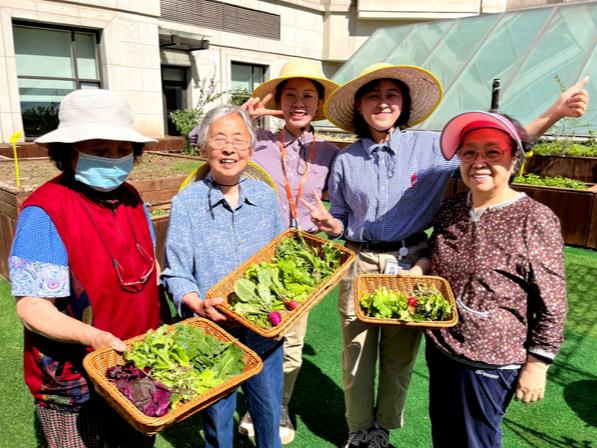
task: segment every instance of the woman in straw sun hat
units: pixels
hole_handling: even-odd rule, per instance
[[[159,325],[160,319],[153,231],[149,218],[138,192],[125,181],[133,166],[133,160],[142,153],[144,144],[156,141],[137,132],[133,126],[133,116],[125,99],[110,90],[76,90],[65,96],[60,104],[58,129],[37,138],[36,143],[47,146],[50,157],[63,173],[36,189],[22,205],[9,260],[12,293],[16,298],[16,310],[25,327],[24,370],[25,380],[35,399],[37,414],[49,447],[120,446],[141,447],[153,445],[154,439],[136,431],[93,392],[82,367],[83,356],[90,350],[108,347],[121,351],[126,347],[122,340],[141,334]]]
[[[326,189],[329,170],[338,148],[331,143],[316,137],[311,122],[325,118],[322,111],[324,101],[338,85],[324,76],[319,63],[307,60],[292,60],[283,66],[278,76],[259,85],[255,90],[252,97],[243,106],[254,120],[266,115],[278,116],[284,119],[284,128],[274,133],[261,129],[257,129],[257,142],[252,160],[261,166],[271,177],[275,184],[282,214],[286,227],[295,226],[304,231],[313,232],[317,230],[310,218],[310,211],[299,199],[313,193],[319,198]],[[288,413],[288,406],[302,362],[302,350],[307,327],[307,316],[294,325],[284,338],[284,385],[280,431],[282,444],[290,443],[294,438],[295,431]],[[239,432],[251,436],[253,432],[251,418],[248,412],[240,421]]]
[[[360,139],[340,153],[333,164],[329,184],[331,209],[328,213],[321,205],[304,202],[310,209],[313,222],[332,237],[347,239],[347,245],[357,252],[358,258],[340,285],[338,308],[341,316],[344,341],[343,368],[346,412],[349,435],[344,447],[384,447],[388,445],[390,428],[402,427],[405,398],[421,337],[420,331],[393,326],[379,327],[361,323],[356,319],[353,302],[352,283],[356,275],[364,273],[399,273],[403,275],[421,275],[429,269],[430,261],[426,256],[427,238],[424,232],[430,225],[443,197],[447,181],[458,167],[457,159],[446,161],[440,152],[438,133],[402,131],[426,119],[438,105],[442,95],[440,81],[424,68],[381,63],[368,67],[358,76],[335,90],[325,103],[324,110],[329,120],[342,129],[356,133]],[[528,128],[531,134],[541,133],[561,117],[579,115],[585,111],[587,99],[580,83],[562,94],[557,102]],[[380,362],[377,397],[374,388],[378,352]]]

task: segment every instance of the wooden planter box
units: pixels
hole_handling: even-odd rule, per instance
[[[525,173],[533,173],[542,176],[549,176],[553,177],[558,176],[574,179],[588,183],[597,183],[597,158],[593,157],[546,156],[538,155],[534,155],[525,161]]]
[[[597,249],[597,185],[593,185],[589,190],[578,190],[563,188],[539,186],[522,184],[512,184],[513,189],[526,193],[530,197],[546,205],[557,215],[561,222],[563,239],[566,244],[588,248]],[[446,192],[446,197],[450,197],[459,192],[467,191],[467,187],[459,180],[451,179]]]
[[[145,150],[148,151],[169,152],[178,151],[182,151],[184,147],[184,141],[183,137],[168,137],[158,138],[157,142],[146,146]],[[17,154],[20,159],[47,157],[47,148],[38,145],[32,142],[19,142],[17,145]],[[0,158],[7,158],[12,159],[14,156],[12,145],[0,143]]]

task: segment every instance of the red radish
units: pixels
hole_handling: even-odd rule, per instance
[[[288,307],[292,310],[296,309],[298,306],[299,305],[297,301],[295,300],[290,300],[285,302]]]
[[[273,311],[268,314],[268,318],[272,325],[275,326],[279,325],[281,323],[282,319],[281,314],[277,311]]]
[[[418,301],[414,296],[410,296],[407,301],[408,305],[408,306],[415,307],[417,306],[418,302]]]

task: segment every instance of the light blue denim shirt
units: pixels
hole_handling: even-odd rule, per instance
[[[166,257],[165,268],[161,276],[162,281],[172,297],[180,313],[181,297],[190,292],[197,292],[203,298],[209,289],[284,230],[284,226],[274,190],[261,181],[247,179],[243,179],[240,185],[240,195],[237,207],[233,210],[225,199],[220,189],[212,183],[209,175],[206,179],[192,183],[173,198],[166,244]]]
[[[427,131],[395,131],[385,145],[378,145],[368,138],[360,139],[339,153],[333,165],[329,182],[329,190],[332,215],[344,224],[343,238],[360,242],[395,242],[406,238],[429,227],[440,206],[448,180],[459,165],[457,157],[447,162],[442,155],[439,146],[439,133]]]

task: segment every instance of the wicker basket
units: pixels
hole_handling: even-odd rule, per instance
[[[279,235],[266,246],[211,288],[206,294],[206,298],[223,297],[226,303],[216,306],[220,311],[261,336],[270,339],[281,339],[294,323],[302,317],[328,294],[328,293],[342,278],[355,258],[355,252],[335,243],[335,248],[341,252],[340,267],[328,277],[295,309],[283,314],[281,323],[269,329],[265,329],[250,322],[230,308],[227,303],[229,295],[234,292],[234,286],[237,280],[243,277],[246,270],[255,263],[270,262],[274,257],[276,249],[283,239],[296,236],[296,229],[289,229]],[[305,240],[310,246],[318,248],[329,241],[322,238],[303,232],[302,234]]]
[[[456,301],[449,283],[444,278],[435,276],[413,276],[403,277],[394,275],[374,274],[358,275],[354,281],[354,298],[355,310],[357,318],[363,322],[380,325],[399,325],[411,327],[435,329],[433,328],[451,327],[457,324],[458,320]],[[365,315],[360,306],[360,298],[372,293],[380,287],[386,287],[388,290],[409,294],[417,284],[432,285],[436,287],[443,296],[451,305],[452,311],[451,315],[447,320],[441,321],[424,321],[418,322],[404,321],[397,319],[370,317]]]
[[[175,325],[187,324],[203,330],[208,334],[220,340],[234,343],[242,350],[245,367],[242,373],[215,387],[207,392],[179,405],[162,417],[148,417],[135,407],[133,403],[120,392],[115,385],[106,378],[106,372],[108,368],[125,362],[122,355],[109,348],[97,350],[90,353],[84,358],[83,364],[97,392],[101,396],[130,424],[139,431],[149,435],[155,434],[209,406],[230,392],[244,381],[257,374],[262,370],[263,364],[258,355],[238,341],[213,322],[199,317],[185,320],[169,327],[167,331],[172,331]],[[144,335],[140,335],[126,341],[128,347],[133,342],[143,339]]]

